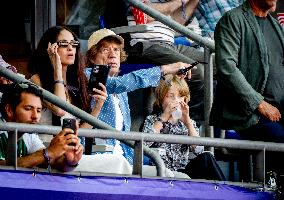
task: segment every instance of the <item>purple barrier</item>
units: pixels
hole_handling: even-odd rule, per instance
[[[42,173],[37,173],[34,177],[33,172],[27,171],[16,171],[0,170],[0,189],[1,199],[30,200],[35,199],[48,200],[52,199],[85,200],[91,199],[102,200],[108,199],[109,200],[145,200],[160,200],[204,199],[211,200],[232,199],[253,200],[262,199],[269,200],[275,198],[273,193],[253,191],[253,190],[241,187],[215,183],[203,183],[190,181],[166,180],[143,178],[104,177],[95,176],[89,177],[83,177],[79,178],[75,176],[67,175],[61,175]]]

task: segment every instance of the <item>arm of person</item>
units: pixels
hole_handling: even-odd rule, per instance
[[[159,121],[156,115],[150,115],[146,117],[143,127],[142,132],[146,133],[150,133],[155,134],[160,133],[160,131],[163,127],[163,126],[162,122]],[[149,147],[150,147],[156,142],[144,142],[144,146],[145,145]]]
[[[270,120],[271,121],[275,122],[279,121],[281,117],[281,113],[280,112],[277,108],[270,104],[265,101],[262,101],[259,105],[257,109],[258,109],[259,113],[264,117]]]
[[[51,167],[61,171],[70,171],[74,169],[77,165],[82,156],[83,152],[83,148],[76,133],[75,135],[72,129],[64,129],[57,135],[53,138],[50,144],[46,149],[50,162]],[[44,155],[44,149],[46,148],[42,148],[26,156],[17,158],[17,163],[18,167],[32,168],[35,167],[47,167],[48,165],[47,159]],[[1,160],[0,163],[2,165],[6,165],[6,161]],[[76,145],[72,146],[70,145],[71,143]]]
[[[43,155],[43,149],[41,149],[33,153],[23,157],[18,157],[17,160],[17,166],[19,167],[32,168],[37,166],[42,165],[45,163],[45,159]],[[0,165],[6,165],[6,160],[2,160],[1,162],[0,160]]]
[[[168,1],[164,3],[151,3],[149,0],[145,2],[147,6],[148,6],[165,15],[171,16],[174,20],[183,25],[187,22],[188,19],[184,19],[183,16],[182,12],[183,8],[185,12],[188,17],[192,16],[193,13],[198,4],[199,0],[174,0]],[[148,19],[147,21],[148,23],[156,20],[148,15]],[[184,9],[183,7],[184,5]]]
[[[199,132],[199,130],[197,126],[195,121],[189,118],[189,119],[185,124],[186,128],[187,126],[188,132],[188,136],[199,137],[200,137]],[[191,151],[195,153],[197,155],[203,152],[204,150],[204,146],[198,145],[193,145],[195,144],[191,145],[190,144]]]
[[[175,11],[171,14],[171,18],[182,25],[187,25],[188,21],[193,15],[199,3],[199,0],[182,0],[180,1],[184,1],[184,9],[183,6],[180,7]]]
[[[182,109],[182,114],[181,121],[183,122],[187,129],[187,134],[188,136],[199,137],[199,128],[197,126],[195,121],[190,118],[189,112],[189,108],[188,104],[183,101],[181,103],[180,101],[181,111]],[[204,148],[203,146],[195,145],[190,145],[191,148],[193,152],[197,154],[201,153],[201,150],[202,152]]]
[[[160,116],[156,117],[152,117],[150,118],[150,122],[148,126],[148,130],[150,130],[154,132],[155,133],[160,133],[164,126],[164,123],[168,122],[171,117],[172,113],[171,106],[172,108],[171,104],[168,104],[166,108],[163,111]]]
[[[57,82],[59,83],[54,83],[54,95],[58,96],[58,97],[64,101],[66,101],[65,87],[63,83],[61,83]],[[55,115],[59,116],[63,116],[67,113],[64,110],[47,101],[43,101],[44,106],[51,110]],[[37,85],[42,86],[40,79],[38,74],[36,74],[32,76],[30,80]]]
[[[191,65],[182,62],[179,62],[170,64],[166,65],[162,65],[161,67],[156,67],[145,69],[143,69],[131,72],[122,76],[114,77],[109,77],[106,84],[108,94],[112,94],[116,93],[117,94],[125,92],[129,92],[133,91],[137,89],[151,87],[155,87],[158,85],[162,75],[169,74],[177,74],[179,70],[180,69],[184,67],[188,67]],[[188,77],[191,77],[191,73],[189,70]]]
[[[219,79],[223,86],[228,88],[230,91],[234,92],[236,97],[239,97],[242,104],[241,109],[248,115],[254,112],[263,99],[264,99],[262,95],[255,90],[248,82],[238,67],[238,59],[239,53],[241,46],[241,26],[238,18],[227,13],[220,19],[215,30],[215,34],[216,64],[217,71]]]

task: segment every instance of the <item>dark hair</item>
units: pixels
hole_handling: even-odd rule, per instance
[[[48,29],[43,35],[40,40],[36,50],[31,57],[28,64],[28,70],[31,75],[38,74],[40,78],[41,82],[43,88],[53,93],[54,87],[54,79],[53,77],[54,73],[54,69],[51,63],[47,50],[49,42],[53,43],[57,42],[57,38],[62,30],[67,30],[73,35],[74,39],[78,41],[78,38],[75,33],[68,28],[63,26],[55,26]],[[83,59],[81,58],[80,49],[80,44],[77,48],[75,57],[75,61],[73,65],[68,66],[67,74],[66,77],[68,85],[72,86],[73,88],[77,88],[79,95],[77,95],[74,105],[80,108],[85,110],[89,110],[90,98],[87,92],[87,77],[85,76]]]
[[[3,89],[3,94],[1,100],[0,107],[0,111],[4,119],[5,118],[7,117],[6,111],[5,109],[6,105],[10,105],[13,111],[15,112],[16,108],[21,102],[22,101],[21,97],[22,93],[27,93],[32,94],[38,97],[42,100],[43,99],[42,96],[41,90],[39,90],[37,86],[33,84],[29,83],[14,83],[10,84],[7,84],[4,90]]]

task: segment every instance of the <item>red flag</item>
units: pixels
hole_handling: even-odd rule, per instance
[[[277,13],[278,20],[282,27],[284,27],[284,13]]]

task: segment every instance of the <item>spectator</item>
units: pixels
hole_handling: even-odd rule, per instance
[[[202,62],[204,59],[204,54],[202,50],[190,46],[182,45],[176,45],[174,42],[175,31],[167,26],[147,16],[147,24],[152,30],[144,32],[130,34],[130,44],[126,45],[126,50],[129,55],[129,61],[136,63],[138,62],[143,63],[152,63],[159,65],[167,64],[177,62],[192,63],[197,60]],[[197,5],[199,0],[174,0],[164,1],[150,0],[144,2],[149,6],[165,15],[170,16],[179,23],[183,25],[187,24]],[[190,103],[190,107],[192,112],[192,117],[200,123],[204,120],[204,106],[203,102],[204,96],[203,91],[204,67],[200,63],[196,68],[192,70],[192,77],[188,82],[191,89],[191,93],[194,98]],[[115,7],[113,1],[107,1],[106,11],[105,13],[107,26],[121,26],[124,22],[118,22],[119,18],[115,15],[111,15],[115,17],[110,17],[110,13],[119,12],[121,15],[121,12],[117,11],[118,2],[116,0]],[[127,14],[128,25],[135,25],[137,24],[133,15],[128,8]],[[149,96],[144,100],[149,102],[150,108],[154,99]],[[130,8],[127,2],[121,0],[120,3],[126,5],[126,7]],[[151,109],[147,108],[146,116],[150,113]],[[147,93],[153,94],[153,89],[151,93],[148,89]],[[114,21],[119,23],[114,25]],[[128,34],[124,38],[128,39]]]
[[[18,143],[17,147],[18,157],[17,162],[19,167],[25,167],[30,168],[39,166],[43,167],[44,166],[52,167],[62,171],[69,171],[74,169],[81,158],[83,152],[83,148],[79,141],[77,134],[70,129],[64,129],[53,138],[49,146],[46,149],[36,133],[18,133]],[[39,123],[42,109],[41,96],[35,86],[28,84],[23,83],[19,84],[12,84],[8,91],[3,94],[1,105],[0,107],[2,115],[1,122],[12,122],[34,124]],[[0,136],[0,165],[6,165],[7,153],[7,145],[8,135],[6,131],[1,131]],[[74,143],[74,146],[70,146],[69,143]]]
[[[217,23],[224,13],[240,5],[243,1],[244,0],[199,0],[199,3],[194,13],[194,15],[197,19],[200,27],[202,31],[202,35],[208,37],[210,37],[214,32]]]
[[[180,44],[176,45],[174,42],[175,35],[175,31],[162,23],[148,16],[147,24],[152,30],[146,32],[130,34],[131,36],[130,46],[128,51],[130,55],[141,60],[145,60],[150,63],[154,63],[159,65],[177,62],[193,63],[195,61],[204,61],[204,54],[203,50],[186,45]],[[146,5],[170,17],[177,22],[183,25],[187,25],[195,9],[198,4],[199,0],[185,0],[181,1],[177,0],[163,1],[150,0],[145,2]],[[199,64],[198,67],[192,70],[192,78],[188,82],[191,89],[191,93],[194,98],[192,102],[190,102],[190,107],[192,112],[192,116],[200,125],[204,119],[204,102],[203,104],[204,94],[203,89],[204,69],[203,65]],[[127,17],[128,21],[128,25],[135,25],[136,23],[133,16],[131,14]],[[152,99],[148,101],[153,101]]]
[[[196,122],[189,117],[189,107],[187,104],[190,98],[189,89],[186,82],[175,75],[167,75],[164,80],[161,80],[160,84],[156,87],[155,94],[156,98],[154,105],[153,113],[146,118],[143,129],[143,132],[158,134],[167,134],[199,137],[199,130],[196,125]],[[176,144],[171,144],[151,142],[145,142],[145,144],[151,148],[155,148],[159,149],[159,152],[166,165],[166,167],[174,171],[181,171],[187,174],[192,178],[218,180],[225,180],[224,176],[214,157],[208,152],[203,152],[204,148],[203,146]],[[190,150],[196,155],[194,157],[190,162]]]
[[[99,94],[91,96],[97,101],[96,106],[90,111],[90,96],[87,91],[87,83],[88,81],[85,75],[83,62],[80,53],[80,44],[76,35],[71,30],[66,27],[60,26],[56,26],[48,29],[43,35],[36,50],[32,56],[28,65],[30,73],[32,74],[31,81],[56,95],[62,99],[90,113],[95,117],[98,115],[106,97],[106,92],[105,87],[101,84],[102,90],[93,89]],[[73,117],[68,113],[48,102],[44,102],[44,104],[48,109],[44,113],[41,123],[57,125],[61,125],[60,118]],[[80,128],[90,128],[93,127],[86,123],[81,123]],[[49,112],[52,111],[53,115]]]
[[[152,68],[135,71],[121,76],[117,76],[120,68],[120,63],[126,59],[126,55],[123,49],[124,45],[124,40],[109,29],[102,29],[93,33],[88,40],[88,50],[86,54],[88,67],[94,64],[110,65],[109,77],[106,86],[108,95],[103,107],[97,119],[99,119],[120,131],[130,131],[131,120],[130,115],[130,109],[128,103],[128,98],[127,93],[140,88],[153,87],[157,85],[161,77],[161,74],[177,73],[180,68],[189,66],[189,64],[181,63],[182,62]],[[113,153],[123,154],[132,165],[133,159],[133,150],[124,144],[120,145],[119,141],[115,140],[107,140],[107,144],[114,146],[114,150]]]
[[[276,9],[276,4],[277,0],[248,0],[239,7],[225,13],[218,23],[215,31],[216,53],[216,62],[218,79],[215,97],[211,111],[210,124],[223,129],[233,129],[238,131],[241,135],[242,139],[256,140],[274,142],[284,142],[284,130],[282,117],[284,105],[284,78],[283,55],[284,32],[278,21],[269,14]],[[267,169],[278,170],[283,174],[283,166],[278,164],[279,155],[274,152],[266,158]]]

